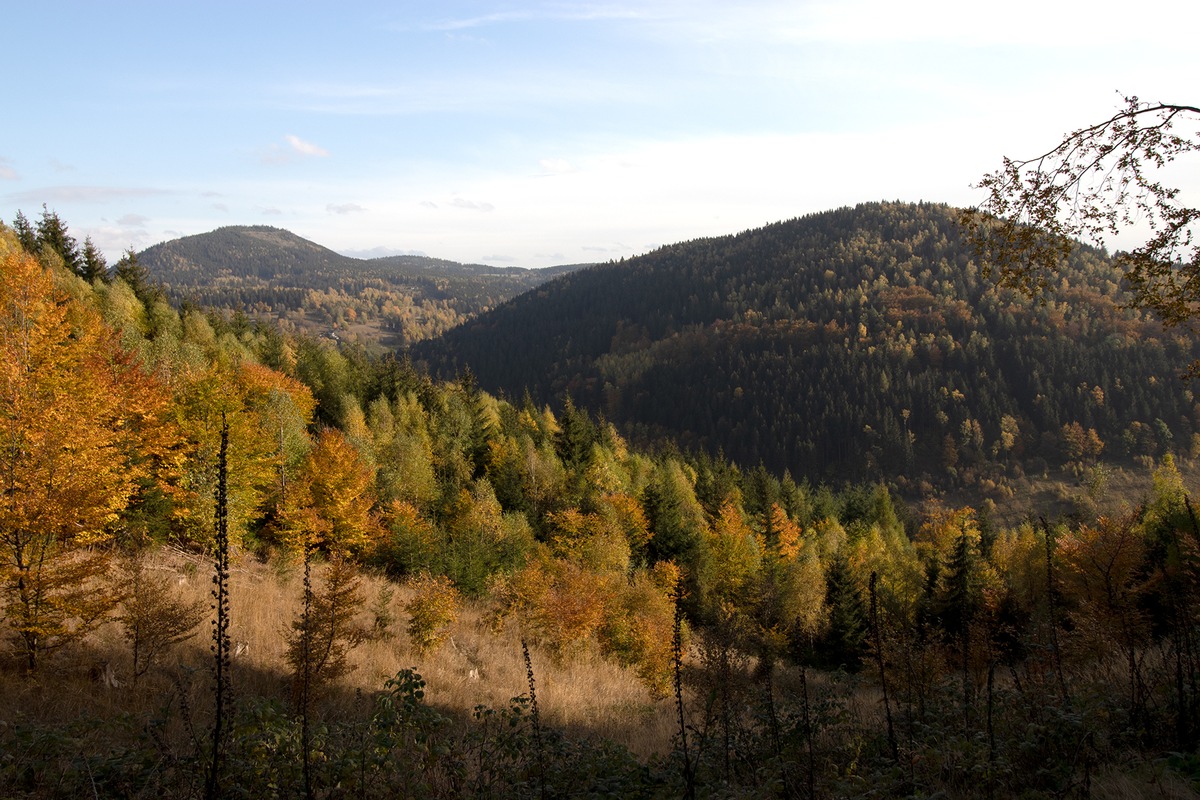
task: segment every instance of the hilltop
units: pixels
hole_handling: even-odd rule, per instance
[[[1125,307],[1119,275],[1103,252],[1083,247],[1075,254],[1054,294],[1035,301],[998,288],[981,273],[962,237],[954,208],[933,204],[869,203],[783,222],[733,235],[674,244],[641,257],[577,271],[492,310],[412,352],[439,374],[449,376],[468,366],[486,390],[518,397],[526,390],[538,402],[570,400],[609,419],[640,440],[671,440],[740,462],[818,480],[886,479],[916,492],[934,486],[971,489],[1000,499],[1010,497],[1021,477],[1067,466],[1077,473],[1098,463],[1151,459],[1172,451],[1189,452],[1200,422],[1190,389],[1178,375],[1200,352],[1196,340]]]
[[[362,260],[342,255],[285,230],[264,226],[232,226],[155,245],[137,254],[139,260],[175,301],[188,301],[206,308],[242,311],[253,316],[273,318],[307,332],[355,336],[387,346],[399,346],[431,337],[577,266],[534,269],[466,264],[420,256],[404,255]]]

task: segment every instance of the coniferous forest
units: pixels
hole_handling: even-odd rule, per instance
[[[1125,307],[1121,275],[1107,255],[1078,247],[1051,291],[1035,299],[1001,288],[982,274],[952,208],[934,204],[870,203],[780,223],[732,236],[677,244],[624,263],[588,268],[530,292],[414,349],[414,356],[447,377],[468,366],[484,388],[545,403],[565,396],[647,442],[664,436],[692,448],[816,481],[885,480],[915,494],[924,486],[969,488],[975,495],[1001,502],[1012,497],[1024,475],[1058,467],[1159,458],[1170,450],[1188,451],[1199,421],[1190,385],[1177,377],[1200,356],[1195,337],[1164,327],[1145,312]]]
[[[407,354],[290,331],[237,310],[173,302],[135,253],[110,266],[51,212],[0,229],[0,479],[0,614],[4,646],[0,677],[0,797],[1193,797],[1200,786],[1200,524],[1188,488],[1200,418],[1182,371],[1198,356],[1195,340],[1122,306],[1121,282],[1102,252],[1082,251],[1064,277],[1058,299],[1031,301],[992,287],[959,243],[953,212],[941,206],[874,204],[657,251],[636,261],[572,271]],[[1090,501],[1001,519],[996,505],[1053,469],[1072,474]],[[1114,473],[1141,476],[1138,492],[1120,499],[1104,488]]]

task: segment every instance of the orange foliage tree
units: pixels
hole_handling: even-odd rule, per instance
[[[299,548],[313,546],[335,554],[369,555],[379,544],[383,534],[383,528],[375,511],[374,474],[353,446],[339,430],[327,428],[322,430],[306,458],[297,480],[288,494],[282,514],[284,543]]]
[[[166,399],[121,348],[116,337],[91,308],[72,300],[56,283],[55,276],[5,238],[0,240],[3,275],[0,285],[0,477],[4,489],[0,510],[0,580],[3,608],[17,651],[30,670],[36,669],[42,656],[86,634],[104,619],[121,599],[117,590],[102,585],[109,566],[107,554],[100,548],[111,540],[114,527],[152,465],[139,450],[162,425]]]

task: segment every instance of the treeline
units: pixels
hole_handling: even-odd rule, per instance
[[[805,217],[730,236],[672,245],[638,258],[575,273],[504,305],[412,351],[442,375],[470,366],[486,389],[517,394],[526,386],[539,403],[570,397],[580,406],[603,415],[639,442],[664,438],[812,480],[887,479],[916,494],[922,486],[965,487],[1003,499],[1027,472],[1105,460],[1127,462],[1195,451],[1200,422],[1190,388],[1177,376],[1200,355],[1196,338],[1126,308],[1119,276],[1102,253],[1080,247],[1051,295],[1035,301],[995,287],[972,257],[953,210],[944,206],[873,203]]]
[[[367,797],[408,789],[424,796],[510,796],[514,792],[816,796],[883,793],[1059,796],[1091,781],[1098,768],[1127,770],[1124,758],[1195,752],[1200,723],[1200,652],[1195,635],[1200,588],[1200,530],[1169,456],[1156,471],[1154,493],[1125,515],[1084,524],[1033,523],[998,531],[980,510],[933,507],[916,515],[880,483],[834,489],[713,458],[632,450],[614,427],[569,403],[558,413],[529,401],[510,403],[481,391],[470,373],[439,384],[396,357],[379,358],[232,317],[177,310],[139,273],[135,258],[89,281],[63,258],[54,239],[0,230],[3,441],[0,575],[10,668],[41,676],[48,661],[112,618],[143,619],[115,557],[164,543],[208,553],[219,531],[235,554],[327,560],[343,577],[309,589],[289,652],[291,668],[319,682],[329,662],[314,663],[310,620],[330,620],[324,652],[342,653],[355,636],[338,626],[353,598],[353,569],[370,568],[424,585],[409,633],[433,645],[460,595],[488,602],[497,624],[517,624],[530,642],[561,660],[594,649],[625,665],[653,691],[679,699],[681,726],[674,752],[647,766],[604,744],[571,744],[541,730],[523,702],[509,712],[510,740],[486,726],[465,735],[423,705],[418,678],[403,674],[374,700],[368,716],[340,727],[311,729],[307,700],[293,700],[292,712],[255,704],[240,707],[224,755],[246,790],[337,794],[342,784]],[[185,765],[211,751],[167,749],[150,725],[128,750],[75,758],[73,733],[59,732],[44,741],[68,794],[100,774],[147,792],[201,789]],[[37,797],[56,793],[29,764],[0,761],[0,776]],[[456,742],[498,754],[472,762],[454,757]]]

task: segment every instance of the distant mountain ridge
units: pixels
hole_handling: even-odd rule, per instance
[[[395,347],[433,336],[520,293],[585,265],[570,265],[540,269],[465,264],[430,257],[406,255],[361,259],[344,256],[285,230],[267,226],[231,226],[158,244],[137,254],[138,259],[171,296],[209,308],[238,310],[283,320],[311,330],[338,330]]]
[[[1170,331],[1140,313],[1123,308],[1119,274],[1102,252],[1080,247],[1063,273],[1058,294],[1041,303],[998,289],[982,275],[958,227],[956,210],[939,204],[865,203],[726,236],[681,243],[617,264],[599,265],[562,277],[413,348],[414,357],[445,377],[469,366],[484,389],[519,398],[527,389],[537,403],[571,397],[575,404],[603,414],[634,436],[662,438],[810,479],[877,478],[974,486],[1001,493],[1022,471],[1060,464],[1156,457],[1173,450],[1187,453],[1200,432],[1200,409],[1177,374],[1200,354],[1197,338]]]

